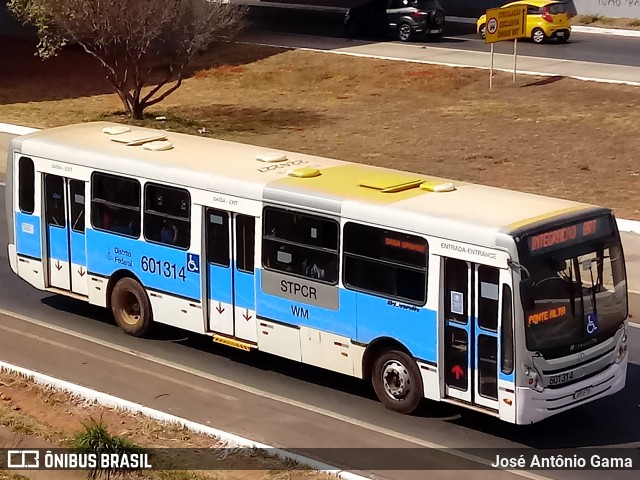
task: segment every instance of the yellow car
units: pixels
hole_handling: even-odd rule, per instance
[[[528,1],[520,0],[505,5],[501,8],[523,5],[527,6],[526,33],[527,37],[537,44],[542,43],[548,39],[554,38],[563,43],[568,41],[571,32],[570,17],[561,2],[551,0],[532,0]],[[486,15],[482,15],[477,22],[477,32],[485,39]]]

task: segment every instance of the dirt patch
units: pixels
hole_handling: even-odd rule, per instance
[[[69,447],[69,440],[83,428],[83,423],[92,418],[101,419],[112,434],[127,437],[141,447],[164,449],[209,449],[223,446],[214,438],[193,433],[180,426],[162,424],[144,417],[104,407],[42,386],[16,375],[3,371],[0,375],[0,448],[40,448]],[[228,480],[328,480],[335,477],[303,469],[288,462],[254,452],[249,454],[227,449],[228,455],[212,460],[215,470],[193,472],[159,471],[145,471],[131,477],[152,480],[194,480],[205,479]],[[0,480],[77,480],[86,479],[86,472],[76,471],[42,471],[0,472]],[[181,460],[177,457],[170,459],[178,466]]]
[[[640,164],[636,158],[640,149],[640,88],[586,82],[558,77],[550,78],[521,76],[512,84],[510,74],[497,74],[492,91],[488,90],[488,72],[479,70],[433,66],[228,43],[199,58],[184,85],[155,109],[150,110],[144,125],[348,160],[398,168],[421,173],[610,206],[619,217],[640,219]],[[5,122],[44,127],[98,119],[125,121],[117,96],[101,91],[102,75],[78,67],[89,61],[74,51],[62,53],[51,70],[48,61],[30,65],[30,76],[21,75],[20,61],[32,62],[33,45],[21,42],[22,51],[0,85],[0,119]],[[44,77],[50,86],[37,102],[28,100]],[[82,82],[81,90],[98,92],[84,96],[75,89]],[[165,121],[154,121],[155,116],[165,116]]]

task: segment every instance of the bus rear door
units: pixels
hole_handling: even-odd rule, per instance
[[[69,291],[84,296],[88,295],[85,229],[86,208],[85,203],[87,183],[83,181],[50,174],[44,174],[45,220],[48,273],[48,286]]]
[[[255,245],[255,229],[256,217],[214,208],[205,208],[205,257],[206,261],[208,318],[207,327],[211,331],[254,343],[257,342],[257,333],[255,313],[255,282],[254,267]]]

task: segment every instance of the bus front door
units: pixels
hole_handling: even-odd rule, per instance
[[[499,324],[501,299],[500,272],[498,268],[445,257],[444,262],[444,280],[445,284],[443,304],[444,322],[444,369],[445,395],[453,399],[497,411],[499,407],[498,400],[498,378]]]
[[[208,330],[249,342],[257,342],[257,331],[255,313],[255,282],[254,267],[255,245],[255,217],[207,207],[205,211],[205,231],[207,278]]]
[[[85,219],[86,215],[85,202],[86,182],[45,173],[44,185],[46,238],[48,269],[48,283],[49,287],[65,290],[84,296],[88,295],[85,229]]]

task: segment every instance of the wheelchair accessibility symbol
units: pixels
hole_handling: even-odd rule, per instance
[[[199,273],[199,255],[195,254],[188,253],[187,256],[187,271],[193,273]]]
[[[586,315],[585,320],[585,327],[587,334],[592,335],[598,332],[598,321],[597,314],[595,313],[590,313]]]

